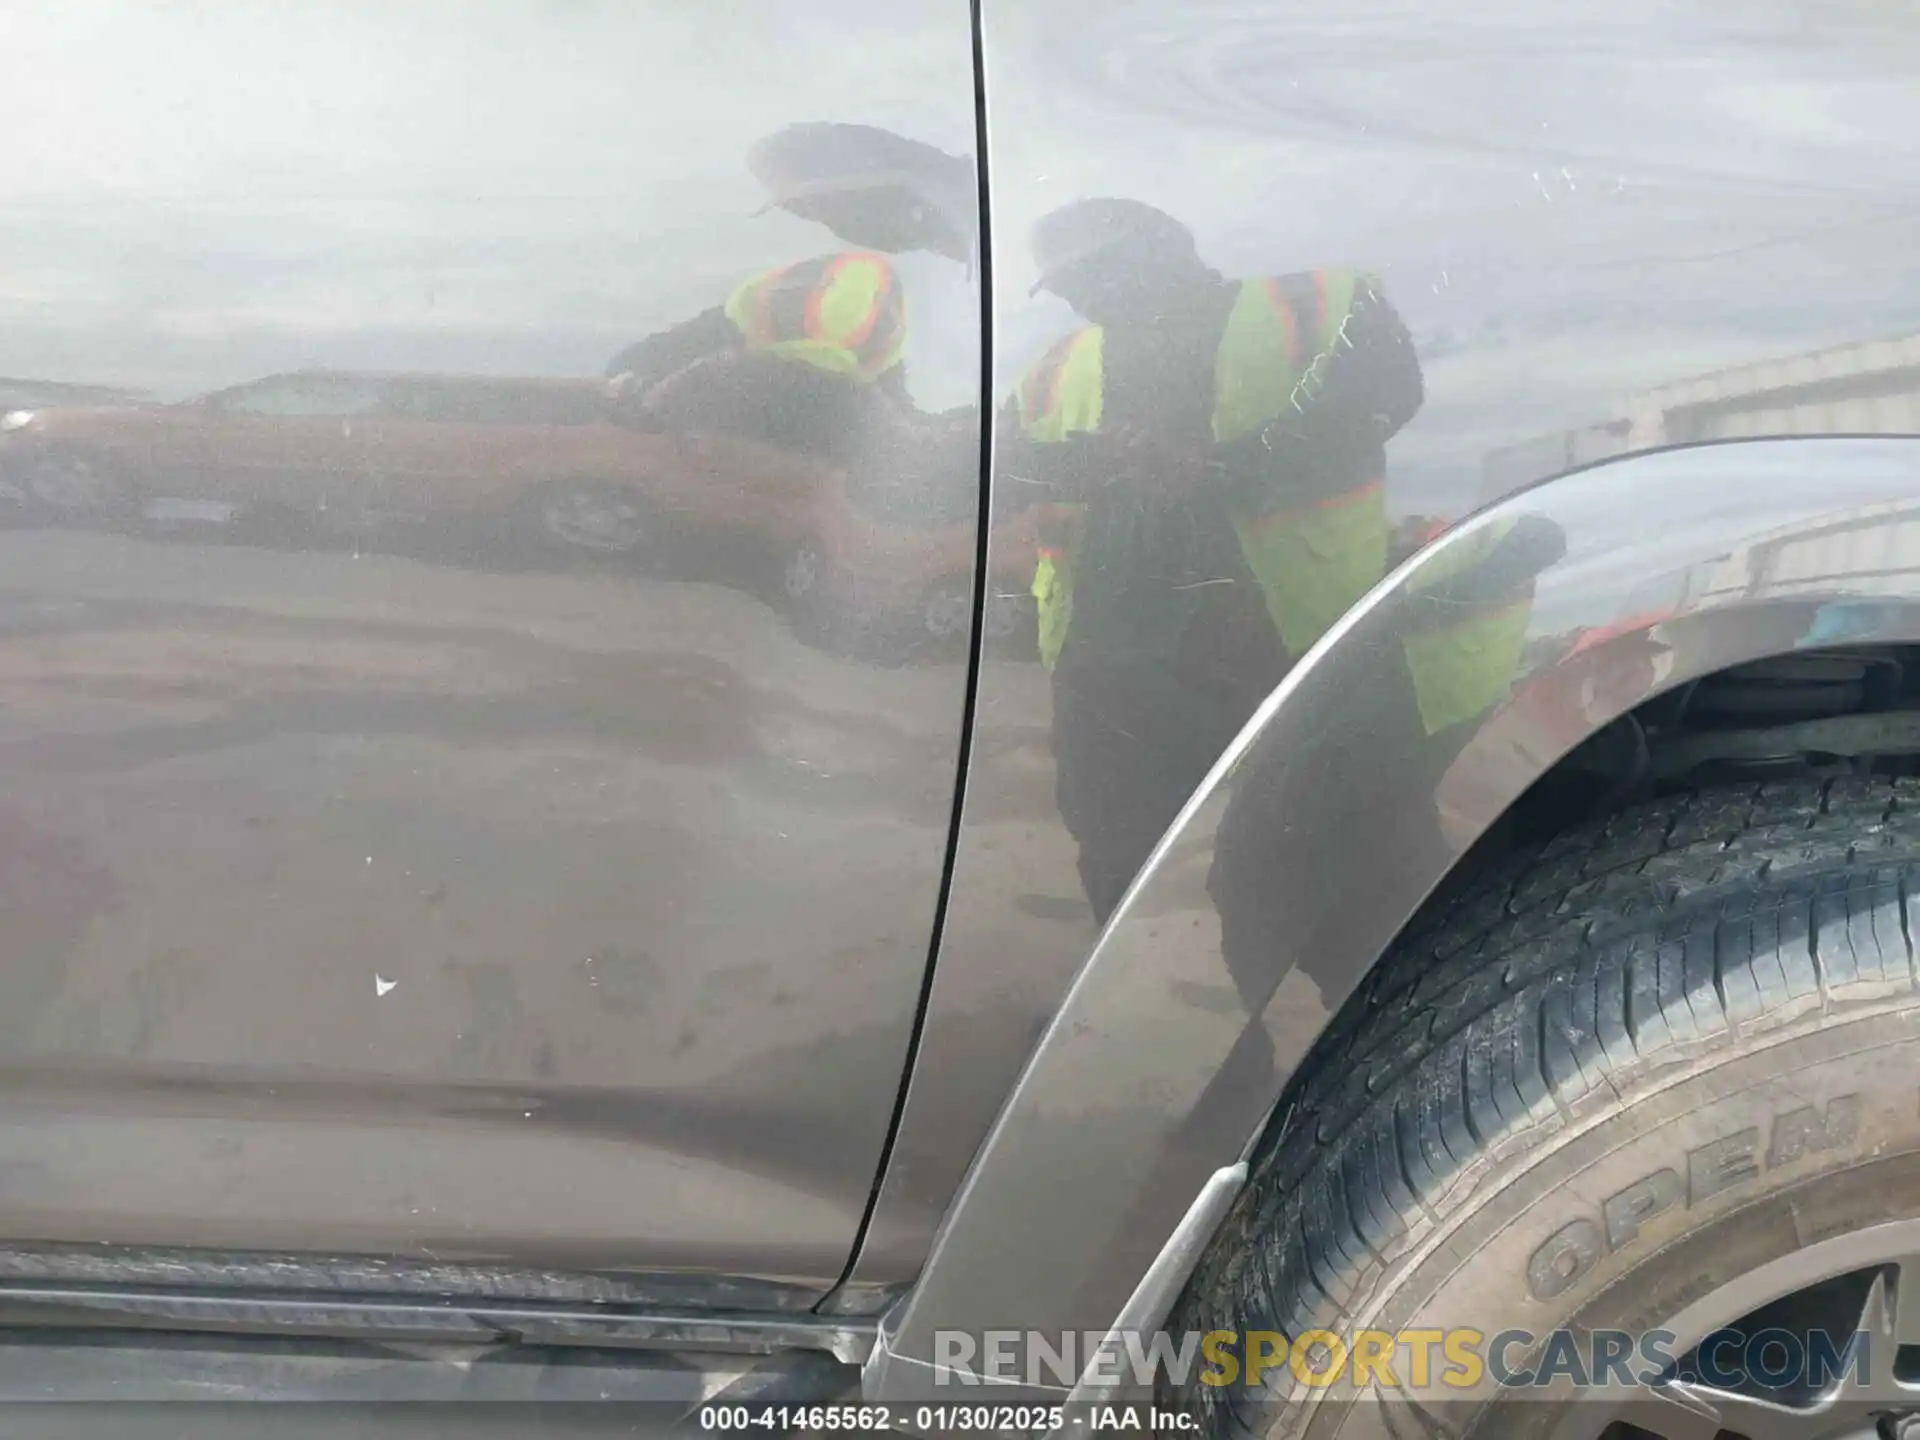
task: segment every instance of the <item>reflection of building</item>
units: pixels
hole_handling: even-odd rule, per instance
[[[1742,597],[1790,598],[1831,592],[1842,580],[1847,591],[1861,595],[1911,596],[1920,582],[1920,509],[1908,501],[1892,501],[1853,509],[1828,524],[1811,529],[1801,528],[1773,540],[1764,539],[1696,573],[1689,600],[1699,609]],[[1910,402],[1920,406],[1920,392]]]
[[[1621,454],[1692,442],[1800,435],[1912,433],[1920,429],[1920,334],[1900,339],[1860,343],[1732,369],[1661,387],[1626,401],[1615,418],[1493,451],[1485,459],[1480,500],[1488,501],[1534,481]]]
[[[1542,436],[1488,453],[1483,462],[1483,477],[1476,503],[1488,503],[1532,483],[1627,452],[1630,423],[1623,419]]]

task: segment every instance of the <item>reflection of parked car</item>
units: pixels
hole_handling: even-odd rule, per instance
[[[78,522],[185,519],[224,523],[272,515],[300,517],[310,525],[359,533],[398,523],[519,502],[535,487],[577,476],[607,480],[648,478],[661,467],[659,443],[642,442],[602,419],[597,382],[309,372],[270,377],[178,405],[58,407],[16,414],[0,463],[29,505],[45,517]]]
[[[858,488],[836,472],[823,490],[814,529],[797,540],[782,569],[782,583],[790,599],[813,607],[818,616],[850,615],[887,625],[889,639],[917,646],[963,645],[972,627],[972,578],[976,562],[977,520],[973,513],[908,518],[894,505],[863,503]],[[986,639],[995,645],[1032,639],[1034,623],[1030,582],[1037,545],[1033,511],[1012,514],[993,530],[983,621]]]
[[[385,368],[462,354],[517,372],[609,358],[629,382],[290,373],[179,406],[39,391],[0,406],[0,472],[39,525],[0,535],[0,1409],[40,1420],[4,1434],[238,1434],[1056,1437],[1086,1440],[1920,1440],[1920,339],[1920,274],[1920,7],[1876,0],[1421,3],[791,0],[215,5],[8,4],[0,369],[191,391],[272,352]],[[979,663],[983,591],[1023,610],[1035,664]],[[320,552],[328,530],[435,561]],[[191,527],[245,544],[166,544],[113,532]],[[876,665],[931,631],[948,664]]]
[[[970,409],[928,416],[881,387],[856,387],[835,376],[765,355],[732,352],[699,360],[641,395],[623,397],[621,412],[637,425],[692,437],[717,452],[735,450],[760,457],[742,469],[766,482],[800,469],[815,477],[811,486],[774,481],[779,498],[729,523],[761,548],[761,573],[776,574],[787,602],[801,622],[845,639],[913,649],[962,645],[971,627],[977,543],[978,418]],[[995,529],[985,617],[988,639],[999,643],[1033,634],[1030,585],[1035,547],[1028,518],[1017,516]]]
[[[480,533],[499,546],[523,550],[538,539],[582,550],[639,557],[657,550],[663,538],[715,540],[774,557],[787,603],[811,621],[853,610],[894,637],[959,641],[970,624],[975,515],[918,515],[897,483],[883,500],[831,464],[738,434],[636,427],[615,415],[601,380],[299,372],[268,377],[179,404],[88,403],[9,411],[0,441],[0,497],[41,523],[348,537],[374,546]],[[1019,546],[1008,544],[996,590],[1016,597],[988,608],[998,632],[1021,627]]]

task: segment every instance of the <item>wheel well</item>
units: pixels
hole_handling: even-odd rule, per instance
[[[1857,776],[1920,776],[1920,645],[1884,644],[1797,651],[1714,671],[1659,694],[1617,718],[1544,772],[1504,813],[1456,865],[1341,1004],[1293,1069],[1252,1152],[1256,1171],[1268,1162],[1295,1123],[1302,1089],[1351,1036],[1373,1004],[1374,985],[1407,939],[1429,932],[1441,913],[1502,862],[1563,832],[1666,794],[1708,785]]]
[[[1797,651],[1708,673],[1655,697],[1627,712],[1558,761],[1518,799],[1456,869],[1468,873],[1514,849],[1538,843],[1567,828],[1674,790],[1715,783],[1806,777],[1920,774],[1920,646],[1888,644]]]

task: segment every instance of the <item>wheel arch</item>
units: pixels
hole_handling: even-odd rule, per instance
[[[1920,439],[1819,439],[1706,444],[1610,461],[1539,484],[1474,516],[1401,566],[1335,626],[1262,705],[1196,791],[1136,878],[1029,1060],[942,1222],[925,1271],[884,1323],[866,1381],[875,1398],[927,1398],[957,1333],[976,1340],[1014,1325],[1048,1339],[1158,1325],[1226,1210],[1286,1083],[1374,964],[1465,856],[1574,750],[1658,695],[1723,670],[1813,645],[1839,605],[1847,644],[1920,644]],[[1427,585],[1501,525],[1528,517],[1559,527],[1565,552],[1537,578],[1528,644],[1508,699],[1430,746],[1368,753],[1365,701],[1404,660],[1400,640],[1448,602]],[[1262,863],[1300,877],[1286,940],[1265,960],[1267,1001],[1222,1024],[1217,997],[1234,991],[1207,882],[1228,808],[1241,795],[1271,847]],[[1350,807],[1357,792],[1379,807],[1428,806],[1441,842],[1378,864],[1377,834]],[[1235,1045],[1257,1026],[1273,1037],[1273,1065],[1262,1074],[1234,1071]],[[1299,961],[1315,955],[1315,982]]]

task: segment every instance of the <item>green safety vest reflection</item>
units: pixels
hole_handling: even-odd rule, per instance
[[[1402,645],[1422,726],[1429,735],[1481,716],[1507,696],[1519,671],[1533,607],[1532,584],[1524,581],[1500,601],[1473,606],[1469,614],[1450,623],[1430,624],[1403,634]],[[1512,530],[1516,521],[1509,519],[1492,524],[1429,558],[1407,586],[1409,595],[1417,598],[1485,561]]]
[[[861,382],[870,382],[901,362],[906,338],[906,300],[893,267],[884,256],[869,252],[851,252],[793,264],[747,279],[728,296],[724,309],[750,351],[783,357]]]
[[[1383,476],[1370,476],[1341,493],[1304,504],[1287,493],[1299,483],[1276,468],[1247,498],[1230,502],[1238,543],[1286,649],[1298,658],[1332,627],[1386,572],[1391,540]],[[1311,401],[1301,384],[1313,366],[1330,355],[1358,296],[1374,283],[1357,272],[1324,270],[1282,281],[1258,279],[1241,282],[1216,352],[1212,435],[1222,445],[1256,434],[1295,408],[1309,424]],[[1532,607],[1528,594],[1408,636],[1402,643],[1421,721],[1429,735],[1485,712],[1506,695],[1517,672]],[[1020,422],[1026,438],[1044,445],[1099,431],[1104,415],[1104,333],[1091,325],[1063,339],[1029,371],[1016,392]],[[1049,670],[1057,664],[1072,625],[1074,572],[1084,506],[1062,507],[1042,529],[1033,582],[1041,659]],[[1415,586],[1435,585],[1476,563],[1503,539],[1507,527],[1490,527],[1435,558]],[[1310,304],[1297,304],[1303,285],[1311,284]]]
[[[1248,498],[1233,501],[1231,517],[1242,551],[1286,648],[1296,656],[1309,648],[1385,571],[1390,539],[1383,484],[1378,476],[1334,497],[1307,504],[1290,502],[1286,474],[1274,473]],[[1311,367],[1330,353],[1367,277],[1351,272],[1327,270],[1282,281],[1262,278],[1241,282],[1217,348],[1211,430],[1222,445],[1256,434],[1295,406]],[[1016,392],[1023,433],[1034,442],[1051,443],[1098,431],[1102,420],[1104,331],[1091,325],[1065,338],[1033,367]],[[1057,521],[1039,549],[1033,588],[1039,611],[1039,643],[1043,664],[1055,666],[1070,631],[1077,527]],[[1310,298],[1287,285],[1311,284]]]

